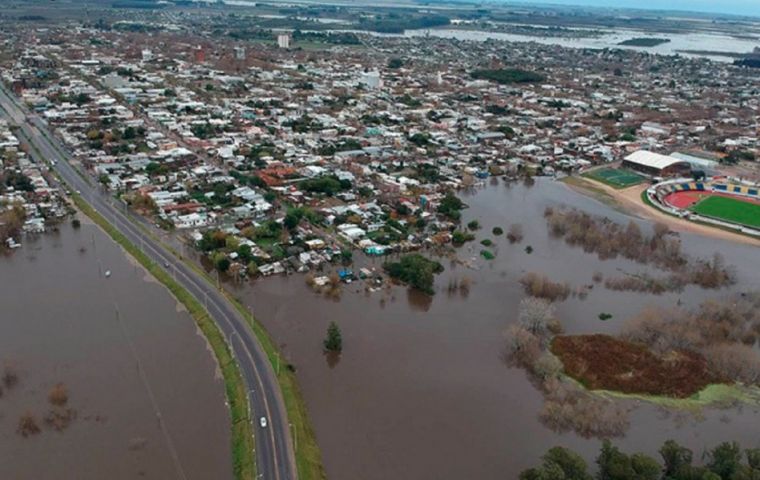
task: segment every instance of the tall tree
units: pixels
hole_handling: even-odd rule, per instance
[[[601,450],[596,462],[599,468],[597,476],[598,480],[633,480],[635,477],[635,473],[632,467],[630,458],[624,453],[620,451],[617,447],[613,446],[609,440],[604,440]]]
[[[591,476],[587,471],[587,465],[584,459],[576,453],[568,449],[558,446],[550,449],[544,456],[544,462],[552,462],[560,467],[564,474],[564,478],[571,480],[592,480]]]
[[[634,471],[636,480],[656,480],[660,479],[663,470],[660,464],[652,457],[639,453],[631,455],[631,464]]]
[[[679,473],[691,466],[693,455],[692,451],[687,448],[681,446],[673,440],[669,440],[664,443],[659,452],[663,459],[664,463],[664,476],[666,479],[671,478],[676,478]]]
[[[737,442],[724,442],[715,447],[711,453],[707,468],[724,479],[732,479],[734,474],[739,470],[741,463],[742,452]]]

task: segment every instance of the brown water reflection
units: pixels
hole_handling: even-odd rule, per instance
[[[211,353],[188,314],[180,311],[167,291],[145,275],[101,231],[89,224],[76,231],[65,225],[60,232],[25,241],[24,248],[0,260],[0,363],[12,362],[19,374],[20,384],[0,397],[0,479],[120,479],[125,478],[170,479],[223,479],[232,477],[228,412],[224,404],[224,389]],[[20,414],[29,409],[40,420],[50,408],[47,398],[51,386],[62,381],[69,391],[69,407],[77,410],[77,418],[63,433],[42,427],[42,433],[25,439],[15,433]],[[106,280],[100,272],[111,270],[113,275]],[[121,323],[115,316],[118,307]]]
[[[539,179],[534,186],[493,184],[464,198],[471,207],[465,212],[463,222],[477,218],[483,227],[477,239],[493,238],[498,256],[492,263],[479,258],[480,245],[475,241],[459,251],[475,268],[439,259],[447,270],[436,279],[437,296],[428,299],[399,287],[366,295],[361,285],[345,286],[340,302],[330,301],[308,289],[301,275],[269,278],[238,290],[278,341],[285,344],[285,354],[295,365],[331,480],[516,478],[519,471],[535,463],[545,450],[557,444],[572,447],[590,458],[597,452],[599,441],[549,431],[536,418],[543,399],[521,370],[506,367],[501,357],[504,330],[516,317],[518,303],[523,294],[517,280],[526,271],[536,271],[576,286],[591,284],[595,270],[608,275],[648,270],[643,266],[621,259],[603,262],[548,236],[542,213],[546,206],[573,206],[627,223],[628,218],[553,181]],[[664,439],[674,438],[693,448],[697,454],[723,440],[737,440],[746,445],[760,446],[759,415],[756,408],[704,412],[703,418],[682,414],[666,414],[645,404],[633,412],[630,433],[618,442],[625,448],[654,453]],[[681,292],[658,296],[608,291],[597,285],[586,298],[572,297],[557,306],[565,327],[570,333],[618,331],[623,320],[648,304],[675,305],[679,300],[688,306],[727,292],[707,292],[691,287]],[[751,247],[684,235],[683,244],[689,254],[707,257],[720,248],[728,263],[736,265],[739,283],[734,289],[760,287],[760,255]],[[343,333],[344,349],[338,365],[327,365],[320,347],[329,321],[338,321]],[[511,246],[504,235],[495,240],[490,230],[495,226],[506,228],[513,222],[522,223],[525,239]],[[470,278],[469,291],[448,290],[449,283]],[[613,313],[613,320],[599,322],[599,312]],[[529,255],[524,250],[529,244],[535,250]]]

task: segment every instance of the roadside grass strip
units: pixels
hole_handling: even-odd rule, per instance
[[[295,448],[296,465],[299,480],[323,480],[327,478],[322,461],[321,452],[317,442],[315,433],[309,419],[307,409],[294,372],[290,369],[280,353],[274,341],[264,327],[238,299],[230,295],[227,291],[222,291],[226,297],[246,320],[256,336],[271,364],[278,381],[286,408],[288,420],[292,426],[291,433]],[[213,285],[215,281],[195,263],[186,260],[185,265],[195,270]]]
[[[264,327],[238,299],[229,294],[225,289],[221,291],[243,317],[251,328],[271,364],[279,383],[286,409],[288,420],[292,426],[291,435],[293,436],[296,464],[299,480],[323,480],[327,478],[322,461],[321,452],[318,446],[315,433],[308,417],[307,409],[294,372],[285,364],[276,344]],[[213,286],[217,285],[215,280],[194,262],[184,258],[168,244],[163,246],[178,258],[183,258],[183,263],[189,268],[193,270]],[[161,242],[146,227],[137,221],[135,225],[155,240]]]

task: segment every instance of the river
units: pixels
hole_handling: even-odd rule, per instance
[[[19,376],[18,386],[5,390],[0,398],[0,479],[44,479],[73,478],[84,480],[141,478],[152,479],[232,479],[229,414],[225,405],[224,387],[212,353],[190,317],[164,289],[95,226],[85,221],[78,230],[65,223],[59,230],[34,238],[24,238],[22,249],[0,259],[0,367],[10,364]],[[68,388],[68,407],[76,411],[76,417],[66,430],[59,432],[47,427],[42,419],[51,408],[47,398],[49,390],[60,381]],[[25,438],[15,432],[21,415],[28,411],[36,417],[42,432]],[[112,272],[110,279],[104,276],[106,269]]]
[[[700,32],[688,33],[658,33],[621,29],[603,29],[601,35],[595,37],[569,38],[546,36],[546,37],[474,30],[447,28],[437,28],[433,29],[408,30],[401,34],[383,34],[372,32],[354,31],[358,33],[369,33],[376,36],[387,37],[435,37],[471,41],[499,40],[513,42],[533,42],[545,45],[554,45],[571,48],[596,49],[626,49],[666,55],[678,54],[687,57],[702,57],[717,61],[728,62],[734,61],[732,57],[717,54],[697,53],[686,53],[686,51],[713,52],[740,54],[752,52],[755,47],[760,47],[760,39],[739,38],[724,34]],[[654,37],[671,40],[666,43],[651,47],[623,46],[619,42],[638,37]]]
[[[571,433],[557,434],[543,426],[537,418],[543,398],[522,370],[506,367],[501,357],[505,328],[516,319],[518,303],[524,295],[517,281],[526,271],[536,271],[577,286],[591,283],[594,271],[610,275],[644,270],[643,266],[621,259],[603,262],[548,235],[543,216],[545,206],[571,206],[627,223],[629,217],[549,179],[539,179],[533,187],[516,184],[509,186],[499,181],[462,198],[471,207],[464,211],[463,222],[478,218],[482,226],[477,239],[490,238],[495,242],[496,259],[490,262],[478,257],[481,246],[475,241],[460,249],[460,257],[472,257],[477,269],[453,265],[446,259],[440,260],[447,270],[436,279],[437,293],[432,299],[412,293],[400,286],[386,292],[365,293],[360,283],[346,287],[339,302],[313,293],[300,275],[273,277],[257,281],[253,286],[238,286],[238,291],[283,348],[285,360],[295,365],[330,480],[514,478],[553,445],[572,447],[592,462],[600,443]],[[667,413],[650,405],[641,405],[632,413],[630,432],[617,442],[623,449],[654,454],[664,440],[673,438],[694,449],[696,458],[722,440],[736,440],[747,446],[760,446],[759,414],[756,407],[725,410],[706,410],[698,416]],[[597,285],[585,300],[574,296],[558,304],[558,314],[569,333],[618,331],[623,321],[648,304],[675,305],[680,299],[686,306],[729,293],[691,289],[661,296],[609,291]],[[681,234],[685,252],[707,258],[720,249],[727,262],[736,266],[739,283],[729,290],[760,288],[760,257],[754,247]],[[337,364],[322,355],[321,344],[329,321],[337,321],[343,331],[344,351]],[[503,234],[498,239],[490,233],[494,226],[506,228],[514,222],[522,224],[525,236],[523,243],[511,246]],[[448,281],[468,277],[473,281],[469,295],[447,294]],[[600,311],[614,314],[613,319],[603,323],[597,318]],[[532,255],[524,251],[528,244],[534,248]]]

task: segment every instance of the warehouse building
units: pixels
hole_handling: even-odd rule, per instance
[[[691,167],[689,162],[676,158],[647,151],[641,150],[628,155],[622,162],[622,166],[652,176],[660,176],[664,177],[675,176],[689,176],[691,173]]]

